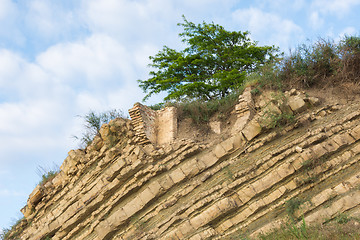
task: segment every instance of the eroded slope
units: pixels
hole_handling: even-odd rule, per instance
[[[303,215],[306,223],[323,222],[345,212],[351,216],[360,216],[360,117],[359,104],[314,106],[310,104],[308,111],[299,99],[296,103],[290,101],[301,97],[296,92],[289,93],[289,109],[281,109],[276,101],[254,102],[248,90],[240,99],[237,109],[238,119],[243,119],[235,124],[231,136],[215,143],[205,144],[186,139],[176,139],[170,144],[155,147],[151,142],[139,144],[138,132],[129,120],[117,119],[102,127],[100,134],[86,150],[71,151],[62,166],[60,174],[47,185],[37,187],[29,198],[28,205],[23,210],[27,219],[20,239],[134,239],[229,239],[245,233],[253,236],[277,227],[291,218],[295,220]],[[291,125],[281,128],[266,130],[269,118],[262,118],[269,113],[280,110],[279,115],[290,110],[298,114]],[[301,205],[290,215],[286,212],[285,204],[295,200]]]

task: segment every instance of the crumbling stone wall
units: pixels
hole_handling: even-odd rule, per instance
[[[139,144],[143,144],[151,142],[155,143],[156,141],[156,112],[148,107],[139,103],[135,103],[137,104],[134,104],[133,108],[129,110],[129,114],[131,118],[131,121],[134,126],[135,134],[137,137],[137,141]]]
[[[173,142],[175,140],[177,133],[177,115],[176,108],[174,107],[168,107],[157,111],[157,119],[156,126],[157,124],[156,142],[159,146],[164,144]]]
[[[177,115],[175,107],[167,107],[161,110],[155,111],[146,106],[139,103],[136,103],[133,108],[129,110],[130,117],[135,130],[136,131],[137,141],[139,144],[143,144],[151,142],[156,145],[161,145],[173,142],[176,136],[177,132]]]

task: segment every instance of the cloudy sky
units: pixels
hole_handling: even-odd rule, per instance
[[[204,21],[217,23],[229,30],[250,31],[252,39],[257,40],[260,45],[277,45],[285,52],[301,43],[327,37],[337,40],[345,34],[360,34],[360,0],[256,0],[252,1],[236,0],[35,0],[0,0],[0,177],[0,228],[8,227],[16,219],[22,216],[19,210],[25,205],[27,198],[40,179],[36,171],[39,166],[49,169],[62,163],[70,149],[78,148],[78,144],[71,136],[80,134],[82,130],[82,120],[77,116],[86,114],[89,110],[102,111],[115,108],[127,111],[135,102],[140,101],[144,95],[137,85],[137,79],[147,79],[149,56],[154,55],[165,45],[178,49],[182,47],[178,34],[182,31],[176,24],[182,21],[182,13],[190,21],[197,23]],[[161,96],[150,98],[148,105],[160,100]]]

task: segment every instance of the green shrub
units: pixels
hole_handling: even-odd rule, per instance
[[[316,42],[312,42],[300,45],[282,58],[273,59],[262,66],[255,72],[247,76],[247,81],[257,81],[259,88],[276,89],[281,90],[284,88],[298,88],[321,87],[331,86],[348,83],[354,83],[357,87],[360,83],[360,37],[356,36],[346,36],[336,43],[332,40],[319,38]]]
[[[302,240],[309,239],[309,235],[307,226],[305,222],[304,217],[300,226],[298,226],[294,223],[291,223],[284,226],[279,230],[274,231],[267,234],[260,235],[258,239],[265,240],[269,240],[274,239],[278,240],[283,239],[295,239]]]
[[[348,215],[347,215],[343,213],[342,213],[338,215],[335,219],[336,222],[340,224],[345,224],[351,220]]]
[[[262,89],[264,88],[268,89],[277,90],[282,90],[284,86],[283,85],[283,79],[281,78],[282,70],[281,72],[282,67],[280,66],[284,63],[282,58],[274,58],[273,60],[266,63],[258,68],[256,72],[250,73],[247,77],[245,81],[245,85],[249,84],[255,86],[254,91],[259,94],[261,88]]]
[[[298,47],[292,52],[287,56],[284,59],[282,63],[282,68],[281,77],[285,80],[290,80],[291,84],[300,85],[304,87],[311,87],[322,82],[326,78],[330,76],[336,72],[338,56],[336,46],[333,41],[329,40],[320,39],[314,43],[309,45],[303,44]]]
[[[159,103],[149,106],[152,110],[159,110],[165,107],[167,105],[164,103]]]
[[[346,36],[340,41],[339,48],[340,52],[342,56],[351,55],[360,53],[360,37],[358,36]]]
[[[206,101],[201,100],[189,101],[184,101],[179,103],[171,104],[177,107],[178,115],[179,119],[191,118],[195,124],[200,125],[209,122],[210,118],[216,113],[218,116],[219,120],[224,120],[227,115],[233,110],[238,100],[240,92],[234,92],[221,99],[217,99]]]
[[[296,220],[294,214],[297,209],[299,209],[300,206],[304,201],[297,198],[292,198],[286,202],[286,211],[289,217],[294,221]]]
[[[106,111],[104,112],[98,113],[94,111],[90,111],[85,115],[80,117],[85,121],[84,126],[85,130],[81,137],[75,136],[73,137],[76,139],[80,140],[81,145],[84,147],[88,146],[93,140],[96,135],[99,134],[100,129],[102,125],[109,122],[114,119],[119,118],[126,118],[124,113],[120,110],[113,109],[113,110]]]
[[[341,61],[339,61],[339,67],[337,77],[338,81],[347,82],[352,82],[359,85],[360,81],[360,37],[356,36],[346,36],[340,43],[338,49]]]
[[[37,169],[37,175],[39,175],[41,179],[39,183],[38,184],[42,186],[46,184],[47,182],[52,180],[60,171],[60,168],[55,163],[54,166],[52,169],[48,169],[41,166],[38,166]]]
[[[282,127],[294,121],[294,115],[290,113],[279,113],[267,111],[262,117],[263,119],[261,120],[268,122],[267,127],[270,129],[281,127]]]
[[[2,229],[2,233],[0,235],[0,239],[3,240],[15,240],[19,239],[18,237],[21,233],[22,232],[24,227],[26,227],[26,222],[25,225],[23,221],[25,218],[23,217],[15,221],[15,223],[9,228]]]
[[[10,229],[6,228],[3,228],[0,234],[0,239],[2,240],[6,240],[8,237],[10,233]]]

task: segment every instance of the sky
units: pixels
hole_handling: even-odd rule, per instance
[[[83,122],[80,117],[92,110],[100,112],[112,109],[119,109],[125,112],[136,102],[140,102],[145,95],[138,86],[137,79],[144,80],[148,78],[149,56],[155,55],[164,45],[181,50],[183,46],[178,35],[183,30],[176,24],[183,21],[182,15],[194,23],[213,22],[231,31],[250,31],[252,40],[258,41],[258,45],[278,45],[282,51],[287,52],[302,43],[314,41],[319,38],[328,38],[338,41],[343,35],[360,35],[360,0],[255,0],[251,1],[237,0],[30,0],[0,0],[0,229],[7,228],[23,215],[19,211],[25,205],[29,195],[40,180],[38,169],[41,167],[49,170],[61,165],[69,150],[79,148],[79,143],[71,136],[80,136],[83,131]],[[164,94],[150,98],[145,104],[149,105],[160,102]]]

